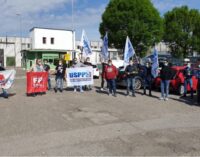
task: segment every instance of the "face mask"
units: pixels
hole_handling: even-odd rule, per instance
[[[200,68],[200,65],[197,66]]]
[[[130,63],[130,65],[133,65],[133,63]]]
[[[59,65],[62,65],[62,63],[59,63]]]
[[[149,67],[149,64],[147,64],[146,67]]]
[[[163,64],[166,66],[169,64],[167,63]]]
[[[187,64],[187,67],[190,68],[192,66],[189,64]]]
[[[77,64],[79,62],[76,61],[73,63]]]
[[[113,64],[111,63],[107,64],[110,66]]]

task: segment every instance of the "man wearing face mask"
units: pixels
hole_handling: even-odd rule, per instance
[[[91,64],[90,59],[91,58],[87,57],[84,63],[84,65],[92,67],[92,62]],[[86,85],[85,88],[85,90],[92,90],[92,86],[90,85]]]
[[[31,71],[36,72],[44,72],[45,71],[43,66],[42,63],[41,59],[37,59],[36,62],[36,63],[31,69]]]
[[[138,74],[138,70],[139,72],[138,66],[135,64],[133,64],[133,60],[130,60],[129,63],[130,64],[126,67],[125,72],[127,76],[127,96],[129,96],[129,92],[131,88],[132,92],[132,96],[135,97],[135,76],[139,75]]]
[[[56,79],[55,77],[56,81],[56,88],[55,86],[54,90],[56,94],[58,89],[61,93],[63,90],[63,80],[65,79],[66,69],[66,68],[63,64],[62,60],[59,60],[58,66],[57,64],[55,71],[56,69]]]
[[[169,89],[170,81],[172,77],[172,69],[169,67],[168,62],[167,60],[164,60],[164,65],[163,65],[161,70],[160,70],[161,86],[161,97],[158,99],[163,100],[167,101],[169,96]]]
[[[143,94],[146,95],[146,87],[148,87],[149,91],[149,96],[152,96],[151,91],[152,87],[151,89],[152,85],[152,79],[153,77],[151,71],[152,70],[151,63],[148,61],[147,61],[145,66],[144,69],[144,74],[143,78],[144,76],[143,80],[144,78]]]
[[[187,88],[188,84],[189,84],[191,91],[191,99],[193,99],[193,83],[192,79],[193,75],[193,71],[191,67],[191,63],[187,63],[187,67],[185,68],[183,72],[184,78],[184,93],[183,97],[186,97],[187,92]]]
[[[108,64],[105,68],[104,75],[104,77],[107,81],[108,86],[109,90],[108,95],[112,94],[113,91],[113,96],[117,97],[116,96],[116,78],[118,74],[118,72],[117,68],[113,65],[111,59],[110,61],[109,59]]]

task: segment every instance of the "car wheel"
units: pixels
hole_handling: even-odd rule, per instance
[[[178,94],[181,95],[185,94],[184,93],[184,85],[180,85],[178,90]]]
[[[135,90],[139,90],[142,86],[142,81],[138,78],[136,78],[135,81]]]

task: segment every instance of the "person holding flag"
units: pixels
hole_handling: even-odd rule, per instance
[[[2,88],[2,94],[0,94],[0,96],[2,96],[7,99],[8,97],[8,91],[7,93],[6,89]],[[0,71],[5,71],[5,69],[1,64],[0,67]],[[1,76],[0,74],[0,82],[2,80],[1,77],[3,78],[2,74]]]
[[[125,67],[125,72],[127,76],[127,96],[129,96],[130,87],[132,90],[132,96],[135,97],[135,77],[138,73],[139,70],[137,65],[132,62],[134,61],[129,59],[135,55],[135,51],[130,40],[128,36],[127,36],[125,48],[124,57],[124,63],[126,66],[129,62],[129,65]]]

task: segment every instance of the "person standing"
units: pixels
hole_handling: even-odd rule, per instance
[[[36,63],[30,70],[30,71],[37,72],[44,72],[45,71],[43,66],[42,63],[41,59],[36,59]]]
[[[82,63],[83,62],[78,62],[77,58],[74,58],[72,67],[75,68],[85,67],[87,66]],[[85,92],[84,91],[82,86],[80,84],[79,88],[81,93]],[[78,86],[74,86],[74,92],[77,92]]]
[[[169,61],[165,60],[162,62],[164,63],[161,70],[160,70],[161,86],[161,97],[158,99],[163,100],[167,101],[169,98],[169,89],[170,81],[172,77],[172,69],[169,67],[168,62]]]
[[[104,86],[105,82],[107,82],[104,76],[105,76],[104,73],[105,73],[105,69],[107,65],[103,60],[102,63],[102,67],[101,80],[101,86],[100,90],[103,91],[104,91]]]
[[[54,90],[56,94],[58,89],[60,92],[63,92],[63,80],[65,79],[66,69],[66,68],[63,64],[62,60],[59,60],[58,66],[57,64],[55,71],[56,69],[56,79],[55,77],[56,81],[56,88],[55,86]]]
[[[200,107],[200,64],[199,62],[198,68],[197,77],[198,81],[197,86],[197,102]]]
[[[50,71],[50,67],[47,62],[47,60],[45,60],[44,63],[44,69],[48,74],[48,90],[51,90],[51,82]]]
[[[2,92],[1,96],[3,96],[6,100],[9,96],[9,95],[7,91],[5,90],[7,89],[2,88]],[[0,71],[5,71],[5,69],[2,65],[1,63],[0,67]]]
[[[91,58],[87,57],[84,63],[84,65],[89,66],[93,68],[93,66],[91,62],[90,63],[90,59]],[[92,86],[90,85],[85,85],[85,90],[92,90]]]
[[[126,95],[129,96],[129,94],[130,88],[132,91],[132,96],[135,97],[135,78],[138,74],[139,71],[138,66],[139,65],[134,64],[132,59],[131,61],[130,59],[129,64],[126,68],[125,71],[127,78],[127,91]]]
[[[153,77],[151,72],[152,70],[151,63],[150,62],[146,62],[144,69],[143,76],[144,74],[143,79],[144,84],[143,87],[143,94],[146,95],[146,90],[147,86],[149,90],[149,96],[152,96],[152,92],[151,94],[152,88],[152,81]]]
[[[187,88],[188,84],[189,84],[191,91],[191,99],[193,99],[193,92],[194,94],[193,87],[193,83],[192,79],[193,75],[193,71],[191,67],[191,63],[187,63],[187,65],[183,72],[184,78],[184,93],[183,97],[186,97],[187,92]]]
[[[116,67],[112,64],[112,60],[109,60],[108,62],[108,66],[105,67],[104,77],[107,81],[109,90],[108,95],[112,94],[113,92],[113,96],[117,97],[115,96],[117,96],[116,93],[116,78],[118,74],[118,71]]]

